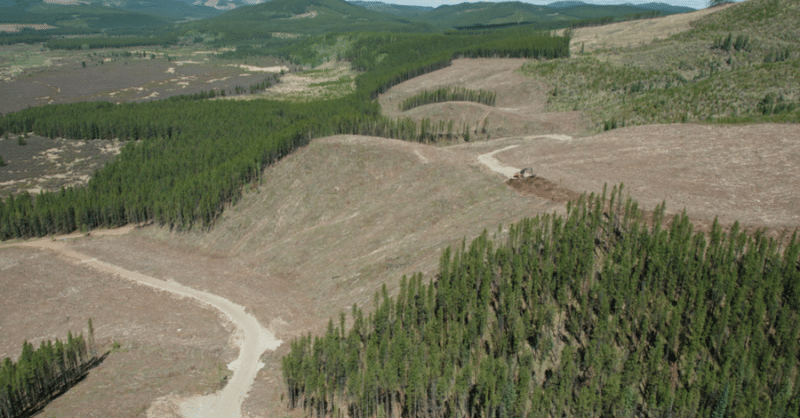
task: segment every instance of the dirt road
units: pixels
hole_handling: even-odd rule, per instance
[[[502,165],[499,161],[494,158],[494,154],[508,150],[516,147],[519,145],[512,145],[504,148],[500,149],[478,156],[477,158],[479,162],[491,170],[498,173],[510,178],[517,172],[519,171],[518,169],[513,167]]]
[[[98,271],[114,274],[129,280],[171,293],[181,298],[188,297],[217,309],[237,328],[231,339],[233,345],[239,347],[239,357],[227,367],[235,373],[222,391],[206,396],[174,401],[181,415],[186,418],[241,417],[241,407],[261,367],[260,356],[267,350],[275,350],[282,342],[260,324],[253,315],[249,314],[245,308],[217,295],[193,289],[173,281],[165,281],[133,271],[127,270],[111,264],[68,249],[64,238],[58,240],[44,239],[15,244],[20,246],[41,248],[53,251],[72,260],[90,266]]]
[[[488,153],[482,154],[477,157],[478,162],[495,172],[500,174],[508,178],[512,178],[514,174],[520,171],[520,169],[515,167],[504,165],[494,157],[494,155],[519,146],[521,144],[515,144]],[[572,140],[572,137],[565,135],[559,135],[542,135],[525,137],[523,140],[528,141],[543,138],[550,139],[561,142],[566,142]],[[503,138],[495,140],[495,142],[499,141],[511,138]]]

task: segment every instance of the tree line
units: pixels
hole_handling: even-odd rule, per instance
[[[454,51],[448,36],[429,37],[425,35],[367,35],[347,54],[354,66],[369,70],[356,78],[357,92],[339,99],[306,103],[290,103],[275,101],[204,101],[202,95],[142,103],[113,104],[105,102],[79,103],[41,106],[6,115],[0,122],[0,134],[30,132],[49,138],[131,140],[137,143],[126,145],[119,156],[94,174],[86,187],[73,187],[31,195],[26,192],[10,196],[0,203],[0,238],[31,237],[151,221],[180,230],[211,227],[227,205],[237,202],[245,184],[260,180],[264,168],[316,137],[338,134],[360,134],[429,142],[455,136],[451,124],[394,120],[381,115],[380,106],[372,100],[380,91],[407,79],[449,65]],[[541,50],[554,54],[568,54],[568,39],[536,35],[531,40],[542,40]],[[474,42],[484,46],[487,39],[502,40],[495,38],[466,36],[460,41],[462,50]],[[383,60],[365,48],[375,46],[381,44],[378,54],[390,54]],[[516,37],[508,36],[509,48],[521,45]],[[525,44],[527,49],[540,47]]]
[[[415,77],[449,66],[454,58],[463,57],[475,58],[482,57],[516,57],[550,59],[569,56],[569,37],[555,37],[545,33],[519,28],[476,34],[362,34],[353,43],[351,47],[342,58],[351,62],[354,70],[364,72],[356,78],[357,88],[356,95],[366,100],[371,100],[395,85]]]
[[[601,26],[610,24],[616,21],[627,21],[649,19],[655,18],[661,16],[661,11],[655,10],[651,11],[630,14],[622,16],[618,19],[613,16],[608,16],[593,18],[589,18],[571,21],[569,26],[574,29],[586,27]]]
[[[0,366],[0,418],[12,418],[25,416],[41,408],[55,397],[69,389],[84,377],[89,368],[96,364],[97,358],[93,338],[93,326],[89,319],[89,339],[84,339],[82,333],[74,337],[70,331],[65,342],[56,339],[54,343],[50,339],[46,342],[42,341],[38,349],[26,341],[23,344],[21,355],[16,362],[7,357]]]
[[[169,33],[144,37],[140,36],[122,37],[92,37],[50,38],[45,44],[46,48],[53,49],[76,50],[84,49],[109,48],[121,48],[123,47],[169,45],[176,44],[179,39],[178,34]]]
[[[491,106],[495,106],[496,96],[496,92],[486,91],[481,89],[477,91],[464,88],[465,87],[444,87],[430,91],[425,91],[405,99],[399,106],[400,110],[405,111],[428,104],[452,101],[468,101],[475,102]]]
[[[571,22],[570,25],[571,28],[578,28],[607,25],[613,23],[616,19],[612,16],[604,16],[606,17],[591,18],[576,20]]]
[[[521,221],[491,238],[486,233],[460,248],[443,252],[437,277],[427,285],[420,274],[402,279],[397,297],[389,297],[385,287],[375,298],[374,312],[366,314],[354,304],[349,321],[344,313],[320,336],[305,336],[291,342],[291,351],[281,361],[289,409],[302,408],[305,417],[411,417],[712,416],[717,417],[800,416],[800,243],[796,232],[787,247],[759,232],[749,236],[736,225],[726,234],[716,221],[707,233],[695,231],[685,214],[675,216],[665,229],[663,204],[656,210],[649,227],[637,205],[615,188],[610,195],[583,197],[563,215],[546,215]]]
[[[57,192],[42,191],[34,196],[24,191],[0,201],[0,239],[41,236],[151,221],[179,230],[211,228],[226,206],[237,202],[245,184],[260,180],[264,168],[317,137],[339,134],[361,134],[424,142],[431,142],[452,137],[456,133],[444,134],[445,125],[424,121],[417,123],[408,119],[395,120],[381,115],[377,103],[362,102],[350,97],[329,101],[306,103],[292,103],[273,101],[194,101],[189,98],[142,103],[113,104],[98,102],[43,106],[5,116],[6,129],[18,132],[35,132],[41,136],[92,139],[115,139],[136,141],[124,146],[119,156],[94,173],[86,187],[63,188]]]
[[[738,34],[734,41],[734,39],[731,32],[725,37],[719,36],[714,39],[714,43],[712,48],[719,49],[729,52],[733,49],[735,51],[742,51],[744,50],[749,51],[751,46],[750,42],[749,35]]]

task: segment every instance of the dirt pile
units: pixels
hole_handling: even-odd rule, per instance
[[[500,162],[517,167],[532,166],[535,173],[567,189],[577,192],[602,192],[603,185],[624,183],[631,196],[648,209],[666,201],[668,213],[677,213],[685,208],[690,217],[711,221],[717,215],[722,223],[732,223],[737,220],[748,225],[775,228],[800,226],[800,154],[800,144],[794,139],[800,137],[800,125],[765,124],[744,126],[670,125],[629,127],[566,142],[537,140],[495,155]]]
[[[523,195],[529,195],[547,199],[559,203],[565,203],[569,201],[576,201],[580,196],[580,194],[571,190],[559,187],[558,185],[542,177],[537,176],[528,178],[512,179],[507,180],[505,183]]]

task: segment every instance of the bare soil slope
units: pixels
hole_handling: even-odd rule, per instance
[[[93,318],[96,339],[101,354],[112,347],[112,341],[118,342],[121,349],[112,353],[79,384],[47,406],[42,417],[141,417],[154,399],[172,393],[203,393],[217,390],[227,372],[226,364],[235,358],[236,352],[227,347],[229,332],[213,311],[186,300],[179,300],[167,294],[103,273],[81,264],[55,256],[52,252],[37,248],[0,248],[0,286],[3,295],[0,307],[0,358],[16,358],[25,339],[37,347],[42,340],[66,339],[67,331],[86,333],[87,319]]]
[[[509,59],[483,58],[479,59],[456,59],[450,67],[411,79],[392,88],[378,99],[384,114],[394,117],[406,117],[416,120],[428,118],[434,121],[455,121],[457,130],[462,123],[474,128],[483,125],[487,119],[490,138],[519,135],[556,133],[577,134],[586,130],[588,121],[580,111],[553,113],[544,111],[550,88],[546,83],[520,74],[517,70],[525,63],[526,59]],[[434,90],[443,87],[463,87],[468,89],[493,91],[497,93],[496,107],[469,102],[449,102],[425,105],[404,112],[399,110],[399,105],[407,98],[425,91]]]
[[[226,218],[211,234],[173,234],[158,228],[143,229],[125,236],[82,239],[70,244],[70,248],[99,260],[164,280],[173,280],[196,289],[212,292],[243,306],[285,342],[309,331],[320,332],[331,318],[356,303],[370,309],[373,296],[385,282],[392,292],[403,274],[435,271],[442,247],[459,244],[463,238],[478,235],[485,227],[494,232],[499,224],[555,209],[557,205],[535,197],[520,196],[502,183],[502,178],[480,167],[471,154],[385,139],[344,136],[318,140],[267,170],[263,184],[246,195],[242,203],[226,212]],[[279,400],[283,388],[279,371],[280,357],[288,348],[286,343],[275,353],[265,354],[265,366],[243,408],[254,416],[272,417],[284,413]],[[10,342],[35,338],[24,328],[7,335]],[[72,406],[76,401],[70,391],[61,398]],[[143,305],[138,312],[124,312],[131,317],[148,313]],[[24,312],[24,304],[39,303],[34,297],[14,309]],[[182,396],[196,392],[176,388],[175,395]],[[101,313],[93,316],[98,324],[105,320]],[[60,323],[56,321],[47,325],[57,330]],[[40,315],[43,324],[49,322],[48,315]],[[161,397],[149,392],[150,402]],[[220,336],[223,345],[228,336]]]
[[[613,184],[624,183],[631,196],[649,209],[665,201],[669,212],[674,213],[686,208],[689,217],[711,220],[718,215],[721,222],[730,224],[737,220],[747,225],[773,228],[800,227],[800,141],[800,125],[765,124],[744,126],[675,125],[641,126],[614,130],[599,135],[565,142],[537,140],[495,155],[498,160],[512,166],[523,167],[531,166],[537,174],[563,187],[577,192],[588,191],[601,192],[604,183]]]
[[[683,32],[690,30],[693,22],[709,14],[717,12],[729,7],[735,7],[735,2],[717,7],[704,9],[688,13],[676,14],[654,19],[647,19],[623,22],[600,26],[575,29],[572,34],[571,51],[578,54],[583,47],[585,52],[589,52],[599,49],[605,49],[622,47],[639,46]]]
[[[672,213],[686,208],[691,216],[713,216],[775,227],[800,225],[798,205],[800,154],[796,125],[766,125],[727,127],[679,125],[626,128],[589,138],[573,139],[567,136],[519,137],[440,148],[380,138],[345,136],[318,139],[265,171],[262,184],[248,191],[240,204],[228,210],[218,226],[210,233],[175,234],[153,226],[126,235],[80,239],[69,247],[120,267],[219,295],[243,306],[280,339],[288,341],[308,332],[321,333],[329,319],[356,304],[370,310],[374,293],[385,283],[392,294],[402,275],[420,271],[432,276],[443,248],[517,220],[544,212],[561,211],[566,198],[535,192],[553,190],[567,198],[585,190],[601,191],[604,183],[625,182],[631,194],[649,208],[665,199]],[[120,324],[113,330],[101,329],[105,338],[122,338],[137,329],[145,347],[160,346],[147,337],[184,310],[176,301],[126,307],[118,302],[105,303],[103,296],[65,294],[57,311],[36,312],[37,324],[16,327],[16,316],[0,315],[7,351],[25,339],[34,340],[67,328],[63,315],[93,317],[98,324]],[[284,344],[276,351],[264,354],[264,367],[242,409],[246,416],[269,417],[286,414],[280,398],[283,391],[279,360],[290,344]],[[21,271],[7,286],[26,286],[31,277],[43,277],[40,287],[59,286],[67,279],[46,276],[46,271],[70,274],[63,266],[44,263],[30,272],[29,250],[0,249],[6,271]],[[477,156],[517,145],[493,155],[502,165],[519,168],[532,166],[538,175],[552,183],[533,189],[534,195],[518,192],[504,184],[505,178],[481,166]],[[86,397],[103,398],[106,411],[121,408],[98,382],[66,393],[44,413],[87,409]],[[133,358],[113,356],[89,377],[106,380],[127,370],[160,370],[160,354]],[[8,312],[24,312],[47,307],[51,295],[25,288]],[[168,393],[152,389],[148,380],[130,389],[140,391],[136,399],[144,408],[129,416],[143,416],[146,405]],[[191,316],[180,315],[181,324],[165,327],[186,329],[196,322],[221,329],[220,321],[209,311]],[[180,397],[203,390],[184,383],[169,386]],[[196,361],[207,370],[222,356],[228,359],[236,355],[216,350],[217,356]],[[181,341],[189,352],[207,350],[207,340]],[[108,286],[119,280],[81,270],[86,277]],[[228,335],[216,333],[217,350],[222,350]],[[118,298],[128,298],[129,290],[109,290]],[[197,376],[187,371],[174,379]]]

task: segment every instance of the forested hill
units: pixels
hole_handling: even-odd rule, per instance
[[[454,27],[481,24],[486,25],[506,23],[533,22],[541,23],[554,22],[567,22],[584,19],[607,17],[614,19],[621,19],[625,16],[645,13],[653,10],[631,5],[600,5],[582,4],[569,7],[556,9],[545,6],[515,1],[506,2],[473,2],[450,5],[442,5],[431,11],[418,15],[414,19],[425,22],[446,27]],[[660,11],[661,15],[673,14],[667,11]]]
[[[108,11],[113,10],[117,13],[124,13],[145,14],[164,19],[175,21],[206,18],[218,15],[225,11],[201,5],[192,4],[179,0],[118,0],[113,2],[113,7],[108,1],[96,0],[84,0],[77,4],[61,4],[47,3],[42,0],[14,0],[10,1],[0,2],[0,22],[48,23],[60,27],[68,27],[76,14],[83,15],[93,10],[104,9]],[[101,22],[101,16],[96,15],[95,19],[76,21],[92,27]]]
[[[349,0],[348,3],[371,10],[388,13],[401,16],[414,16],[433,10],[435,7],[425,6],[417,6],[398,4],[387,3],[378,1]]]
[[[9,139],[11,133],[19,134],[33,132],[50,138],[63,137],[74,139],[120,139],[140,142],[126,145],[117,159],[95,173],[86,187],[72,187],[56,193],[43,192],[34,196],[24,192],[0,201],[0,239],[37,236],[150,221],[182,230],[211,227],[227,205],[236,202],[246,184],[259,179],[265,167],[316,137],[337,134],[361,134],[420,141],[435,141],[448,135],[443,126],[381,117],[379,104],[371,100],[382,91],[407,79],[450,65],[454,56],[511,56],[544,59],[569,56],[569,37],[555,37],[528,31],[502,31],[483,34],[364,34],[345,55],[355,68],[367,70],[356,78],[357,92],[335,100],[304,103],[269,101],[198,101],[201,97],[187,96],[152,102],[118,104],[96,102],[41,106],[6,115],[0,121],[0,134]]]
[[[65,32],[86,33],[98,33],[102,31],[111,31],[111,33],[126,33],[133,31],[140,33],[157,31],[162,32],[172,26],[172,22],[165,18],[151,13],[136,12],[100,5],[64,5],[44,3],[37,3],[11,7],[0,5],[0,23],[27,23],[48,24]]]
[[[427,7],[405,6],[379,2],[348,2],[341,0],[273,0],[254,5],[228,4],[236,7],[228,11],[199,4],[189,4],[183,0],[118,0],[113,7],[98,0],[88,0],[84,3],[67,5],[46,3],[41,0],[23,0],[0,5],[0,23],[46,23],[57,29],[39,32],[33,37],[19,37],[5,42],[39,42],[49,37],[69,34],[162,35],[146,44],[161,45],[174,43],[181,36],[204,34],[217,45],[232,46],[244,41],[263,47],[268,44],[287,46],[292,41],[272,39],[277,34],[291,34],[293,37],[357,31],[418,33],[443,32],[453,28],[476,25],[488,26],[538,22],[540,30],[550,30],[569,26],[570,21],[603,18],[607,22],[657,14],[664,15],[685,11],[679,8],[665,8],[653,3],[639,6],[629,5],[604,6],[579,3],[557,8],[520,2],[483,2]]]
[[[374,32],[432,32],[436,29],[428,24],[409,20],[392,14],[369,10],[365,8],[350,4],[342,0],[273,0],[266,3],[250,6],[243,6],[217,17],[187,24],[185,28],[209,32],[220,32],[228,34],[236,34],[237,38],[251,38],[261,36],[268,39],[275,32],[309,35],[315,35],[339,32],[369,31]]]
[[[726,235],[715,221],[709,233],[695,232],[686,216],[676,216],[669,229],[661,229],[663,206],[656,210],[651,228],[646,225],[635,204],[614,190],[609,201],[597,195],[568,208],[566,216],[543,216],[522,221],[489,239],[486,233],[459,249],[442,253],[438,275],[429,285],[418,275],[402,280],[397,298],[375,294],[375,311],[366,316],[354,305],[350,321],[343,312],[336,325],[331,321],[324,336],[295,339],[282,365],[291,408],[302,408],[310,416],[389,417],[672,417],[800,417],[800,245],[796,233],[787,247],[758,234],[750,237],[736,226]]]

